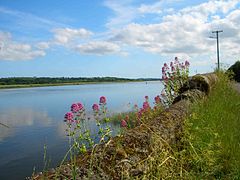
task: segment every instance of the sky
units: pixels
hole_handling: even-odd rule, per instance
[[[240,58],[240,0],[133,0],[43,0],[39,1],[29,0],[0,0],[0,77],[27,77],[31,76],[42,77],[99,77],[108,76],[134,78],[161,78],[161,68],[165,62],[170,63],[176,56],[182,61],[188,60],[190,64],[190,74],[212,72],[216,66],[216,39],[209,38],[214,30],[224,30],[219,34],[220,40],[220,59],[222,67],[228,67]]]

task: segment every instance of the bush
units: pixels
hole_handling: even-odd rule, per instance
[[[233,72],[233,79],[238,82],[240,82],[240,61],[237,61],[236,63],[231,66],[228,70],[228,71]]]
[[[170,67],[166,64],[168,63],[164,63],[164,65],[162,68],[162,82],[164,86],[164,88],[162,91],[161,96],[163,104],[168,107],[168,106],[172,104],[174,99],[179,95],[179,90],[188,79],[189,71],[189,67],[190,63],[188,61],[182,62],[179,61],[177,57],[176,56],[174,61],[170,63]]]

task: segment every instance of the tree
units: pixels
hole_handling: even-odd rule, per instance
[[[236,61],[238,62],[234,62],[236,63],[234,64],[227,70],[233,72],[234,74],[233,75],[233,79],[238,82],[240,82],[240,61]]]

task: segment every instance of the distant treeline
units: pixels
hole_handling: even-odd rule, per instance
[[[50,84],[69,83],[75,83],[94,82],[115,82],[134,81],[152,81],[159,80],[161,79],[153,78],[142,78],[134,79],[126,78],[108,77],[93,77],[89,78],[85,77],[58,77],[54,78],[48,77],[12,77],[10,78],[0,78],[0,85],[10,85],[29,84]]]

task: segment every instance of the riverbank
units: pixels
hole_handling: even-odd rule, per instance
[[[81,85],[94,84],[102,84],[117,83],[121,83],[138,82],[145,82],[145,81],[139,80],[140,81],[135,80],[137,81],[120,81],[104,82],[83,82],[67,83],[58,83],[50,84],[52,83],[46,84],[23,84],[7,85],[0,85],[0,89],[7,89],[24,88],[41,87],[60,86],[77,85]],[[148,82],[147,80],[146,83],[147,82]]]
[[[240,145],[239,143],[240,135],[238,126],[240,122],[240,113],[239,109],[240,95],[232,86],[232,84],[225,75],[220,73],[216,85],[214,85],[216,81],[214,77],[204,78],[210,86],[206,90],[207,98],[196,99],[197,95],[192,97],[193,104],[186,103],[186,100],[180,101],[162,113],[160,113],[158,118],[149,119],[149,122],[127,132],[121,136],[114,138],[105,145],[103,144],[95,147],[94,151],[80,156],[77,161],[76,167],[76,179],[83,177],[97,177],[103,179],[110,176],[116,179],[132,178],[145,179],[199,179],[238,179],[240,176]],[[71,163],[58,167],[55,171],[46,173],[42,176],[36,175],[32,179],[40,179],[44,176],[50,179],[58,177],[71,177],[72,168]],[[189,91],[182,96],[182,98],[191,94]],[[193,92],[202,94],[196,88]],[[175,140],[176,143],[171,143],[170,139]],[[164,138],[168,133],[169,138]],[[92,162],[89,167],[88,162]],[[197,80],[202,78],[194,78]]]
[[[239,126],[240,122],[240,86],[234,82],[232,82],[222,73],[218,73],[218,81],[213,89],[209,94],[208,98],[204,99],[193,104],[191,108],[191,115],[185,120],[183,142],[183,149],[179,154],[178,161],[183,162],[183,174],[186,179],[240,179],[240,146],[239,142],[240,136]]]
[[[155,78],[140,78],[132,79],[128,78],[108,77],[89,77],[91,78],[85,77],[11,77],[7,78],[0,78],[0,89],[19,88],[40,87],[51,86],[55,86],[76,85],[92,84],[109,83],[117,83],[136,82],[158,81],[161,79]]]

